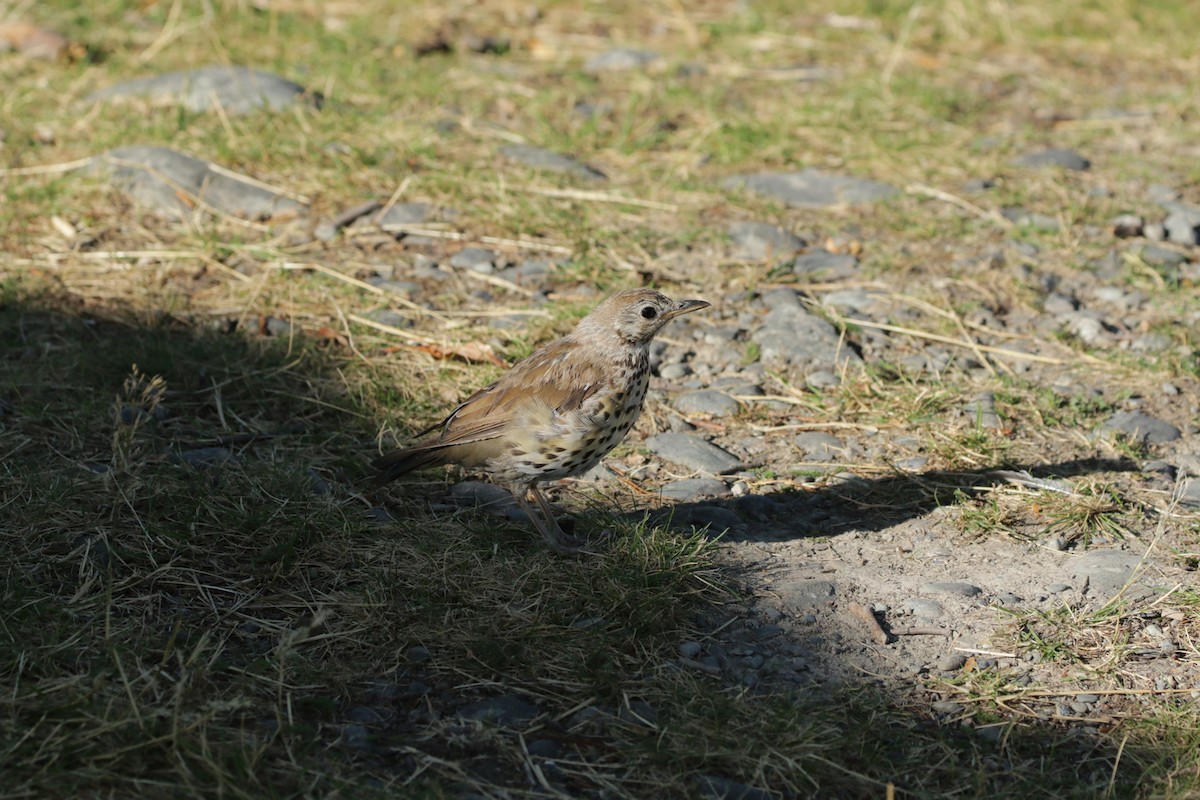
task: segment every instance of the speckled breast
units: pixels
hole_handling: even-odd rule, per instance
[[[616,379],[611,390],[599,394],[564,421],[564,432],[549,436],[542,442],[538,452],[528,453],[513,459],[512,469],[528,480],[552,480],[582,473],[591,469],[629,433],[640,415],[649,382],[649,367],[634,364]]]

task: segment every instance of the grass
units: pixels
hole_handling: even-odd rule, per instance
[[[500,368],[421,354],[405,338],[351,321],[382,307],[409,317],[414,335],[445,344],[482,343],[512,361],[570,327],[604,291],[646,282],[724,299],[795,281],[786,265],[729,264],[721,231],[730,219],[763,219],[862,255],[861,277],[886,299],[906,355],[931,359],[933,373],[879,354],[875,331],[830,316],[869,362],[834,390],[806,390],[803,375],[770,374],[766,389],[794,401],[786,412],[761,407],[721,425],[842,424],[919,442],[882,446],[870,477],[822,493],[873,532],[949,504],[969,539],[1062,537],[1080,545],[1145,525],[1146,503],[1102,476],[1080,496],[1037,496],[993,485],[989,470],[1145,455],[1081,438],[1126,401],[1197,372],[1187,281],[1130,259],[1120,279],[1146,295],[1145,324],[1177,345],[1157,359],[1087,348],[1073,339],[968,330],[1000,347],[1028,346],[1081,383],[1100,371],[1106,393],[1057,392],[1024,374],[1020,360],[922,337],[962,339],[973,319],[1034,308],[1044,288],[1105,254],[1076,230],[1106,224],[1148,182],[1193,187],[1200,173],[1178,157],[1193,145],[1197,10],[1180,3],[828,2],[541,4],[535,17],[512,5],[175,3],[62,2],[0,7],[85,44],[86,57],[62,64],[0,53],[5,94],[0,156],[0,550],[0,797],[701,796],[724,780],[792,796],[904,797],[1190,797],[1200,790],[1196,705],[1184,686],[1161,688],[1141,665],[1155,623],[1179,646],[1162,664],[1195,661],[1197,597],[1182,587],[1142,604],[1034,612],[1012,620],[1012,648],[1057,672],[1006,667],[881,687],[866,679],[792,685],[770,678],[753,687],[679,661],[681,642],[712,644],[754,591],[756,575],[730,566],[715,536],[630,520],[620,499],[592,497],[577,526],[607,543],[601,556],[577,562],[550,557],[523,526],[444,504],[436,482],[379,494],[367,482],[370,456],[432,421]],[[255,226],[218,216],[168,224],[85,173],[23,173],[129,143],[166,144],[310,197],[316,219],[372,198],[423,201],[454,211],[448,229],[472,240],[533,238],[557,251],[498,245],[507,258],[553,257],[551,303],[458,273],[424,287],[416,307],[350,281],[413,274],[420,257],[441,257],[447,243],[415,246],[364,230],[315,244],[301,221]],[[118,79],[216,62],[268,68],[325,93],[325,110],[232,117],[170,109],[86,104],[85,95]],[[875,207],[808,211],[717,188],[727,174],[807,166],[936,188],[989,211],[1012,205],[1065,222],[1062,230],[1011,229],[948,201],[913,190]],[[497,146],[513,140],[559,149],[609,172],[612,202],[550,196],[539,190],[593,188],[498,161]],[[1008,159],[1047,143],[1081,148],[1104,170],[1017,176]],[[1061,697],[1126,689],[1110,723],[1073,726],[1047,712]],[[585,57],[617,44],[650,47],[664,57],[649,73],[587,74]],[[499,726],[460,715],[468,705],[517,695],[536,709],[530,718]],[[983,388],[994,389],[1005,431],[987,431],[962,407]],[[1020,279],[991,265],[993,252],[1018,260],[1012,239],[1041,253]],[[788,475],[828,476],[776,463],[755,466],[764,483]],[[475,53],[461,43],[484,34],[508,40],[502,53]],[[929,712],[929,692],[964,704],[954,719]],[[921,454],[929,470],[892,475],[885,463]],[[514,327],[489,326],[497,309],[528,314]],[[1183,564],[1197,551],[1194,526],[1176,542]],[[997,180],[993,195],[959,192],[979,176]],[[419,55],[436,32],[452,51]],[[588,118],[574,111],[580,99],[609,109]],[[808,65],[827,72],[821,81],[793,80]],[[759,361],[759,344],[743,344],[740,362]],[[315,262],[337,273],[284,266]],[[1116,107],[1147,116],[1103,116]]]

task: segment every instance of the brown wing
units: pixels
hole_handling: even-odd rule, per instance
[[[601,364],[580,354],[579,344],[568,338],[551,343],[521,362],[496,382],[472,394],[439,423],[421,432],[418,436],[440,429],[437,439],[387,454],[375,461],[374,465],[380,472],[378,482],[386,482],[412,470],[454,462],[470,465],[481,464],[501,454],[507,444],[499,439],[518,433],[513,426],[532,428],[550,424],[554,416],[578,409],[611,378]]]
[[[476,442],[500,436],[510,424],[532,405],[561,414],[577,409],[604,384],[606,375],[601,365],[580,357],[580,345],[570,338],[558,340],[537,351],[495,382],[473,394],[457,407],[443,422],[431,429],[442,428],[438,444],[455,444]]]

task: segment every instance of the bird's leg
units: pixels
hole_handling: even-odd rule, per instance
[[[535,484],[528,486],[528,492],[534,496],[542,514],[535,513],[525,497],[525,491],[519,488],[513,492],[518,501],[518,505],[524,510],[549,546],[557,552],[566,555],[578,555],[586,551],[581,540],[569,536],[561,529],[548,503]]]

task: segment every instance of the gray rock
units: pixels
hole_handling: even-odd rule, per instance
[[[1134,339],[1130,344],[1130,349],[1135,352],[1150,353],[1154,353],[1167,350],[1173,343],[1171,339],[1163,334],[1153,333],[1148,333]],[[1168,389],[1164,394],[1173,395]]]
[[[1157,183],[1152,183],[1146,187],[1145,194],[1145,199],[1153,203],[1164,204],[1177,200],[1179,197],[1179,192],[1175,189],[1166,185]]]
[[[680,644],[678,648],[680,655],[689,659],[694,659],[700,655],[703,649],[700,642],[692,641],[687,641]]]
[[[138,145],[118,148],[91,159],[91,170],[110,175],[113,186],[126,193],[139,205],[178,219],[189,219],[206,207],[225,214],[252,219],[267,219],[284,212],[297,212],[305,208],[301,203],[267,188],[256,182],[222,169],[215,169],[207,162],[164,147]]]
[[[313,237],[318,240],[324,242],[328,242],[332,241],[337,237],[338,231],[338,227],[328,220],[324,220],[317,224],[313,231]]]
[[[1178,502],[1181,506],[1188,508],[1200,508],[1200,479],[1192,478],[1187,478],[1180,482],[1174,496],[1174,500]]]
[[[1059,315],[1071,314],[1077,310],[1079,306],[1078,302],[1075,298],[1060,292],[1051,292],[1044,299],[1042,305],[1045,312],[1050,314]]]
[[[972,584],[964,582],[932,582],[924,585],[921,590],[927,593],[955,595],[966,597],[972,597],[978,595],[982,592],[981,588]]]
[[[412,297],[421,293],[422,289],[421,285],[413,281],[400,281],[374,278],[367,281],[378,288],[390,293],[405,297]],[[412,327],[410,322],[407,327]]]
[[[629,48],[616,48],[594,55],[585,62],[583,66],[584,71],[593,74],[605,72],[621,71],[642,68],[658,60],[660,55],[651,51]]]
[[[375,215],[372,222],[385,230],[389,230],[399,227],[415,225],[426,222],[435,216],[435,207],[431,204],[423,202],[409,202],[407,203],[397,203]]]
[[[660,514],[655,524],[663,524],[669,521],[674,528],[705,530],[712,534],[721,534],[731,529],[743,527],[745,523],[733,510],[714,505],[686,505],[664,510],[666,514]]]
[[[477,247],[466,247],[450,258],[449,263],[451,267],[468,269],[475,272],[490,273],[495,270],[500,256],[495,252],[489,249]]]
[[[996,410],[994,391],[985,391],[980,393],[971,401],[964,406],[964,411],[970,416],[974,423],[983,428],[993,430],[999,430],[1003,428],[1003,424]]]
[[[953,715],[962,712],[965,708],[965,706],[954,701],[944,700],[932,703],[932,710],[936,713],[946,715]]]
[[[1111,221],[1114,236],[1118,238],[1133,238],[1141,236],[1143,231],[1144,221],[1141,216],[1134,214],[1121,214]]]
[[[845,289],[827,293],[820,298],[823,305],[841,312],[867,316],[876,311],[890,308],[891,302],[884,299],[880,293],[859,289]]]
[[[502,487],[480,481],[466,481],[451,486],[451,495],[460,505],[477,508],[489,514],[505,517],[507,519],[522,522],[528,521],[527,515],[517,504],[511,493]]]
[[[806,241],[776,226],[767,223],[745,221],[731,223],[726,230],[735,245],[734,257],[754,261],[785,258],[806,247]]]
[[[513,269],[514,275],[519,278],[526,279],[535,279],[543,277],[555,271],[559,266],[556,262],[545,259],[528,259],[516,265]]]
[[[556,741],[551,739],[533,739],[528,742],[526,747],[530,756],[552,760],[560,758],[567,752],[562,743]]]
[[[715,417],[724,417],[736,414],[740,407],[739,402],[724,392],[712,389],[684,393],[676,397],[673,402],[676,409],[685,414],[706,414]]]
[[[623,721],[637,725],[653,727],[657,723],[658,714],[655,708],[649,703],[643,700],[632,700],[618,710],[618,718]]]
[[[700,796],[712,800],[775,800],[775,795],[771,792],[731,780],[717,775],[702,774],[694,776],[693,781]]]
[[[898,190],[887,184],[873,180],[830,174],[809,168],[798,172],[767,172],[732,176],[722,181],[722,187],[731,190],[747,190],[774,199],[780,200],[792,207],[813,209],[846,204],[852,205],[877,202],[895,195]]]
[[[1093,312],[1077,312],[1059,316],[1060,325],[1085,343],[1092,346],[1107,346],[1111,338],[1111,330]]]
[[[344,726],[339,742],[345,747],[355,750],[367,752],[373,749],[370,739],[370,735],[365,725],[359,723],[355,723]]]
[[[1008,207],[1001,209],[1002,216],[1016,224],[1018,227],[1048,232],[1057,231],[1060,226],[1059,220],[1054,217],[1020,208]]]
[[[908,613],[916,617],[928,619],[936,619],[942,617],[945,613],[943,608],[939,602],[925,598],[909,598],[902,601],[899,607]]]
[[[692,374],[693,371],[689,365],[682,363],[675,363],[661,366],[658,371],[659,376],[665,380],[678,380]]]
[[[1144,444],[1159,444],[1173,441],[1181,437],[1181,431],[1172,424],[1139,411],[1122,411],[1115,414],[1099,426],[1097,433],[1101,435],[1120,433],[1135,441]]]
[[[781,305],[773,309],[764,317],[762,326],[752,334],[751,339],[759,346],[761,362],[768,368],[802,367],[811,369],[836,368],[848,363],[861,363],[861,357],[843,342],[836,328],[830,323],[798,306]]]
[[[174,463],[199,468],[205,468],[221,466],[237,458],[230,449],[219,447],[205,447],[168,453],[168,458]]]
[[[663,458],[694,470],[716,474],[723,474],[743,468],[741,461],[725,450],[695,435],[678,432],[669,432],[648,438],[645,443],[649,449]]]
[[[123,81],[91,94],[88,99],[93,102],[134,97],[146,99],[155,104],[180,105],[192,111],[203,112],[219,108],[225,113],[232,116],[248,114],[259,109],[279,110],[297,103],[306,103],[318,108],[323,104],[320,93],[309,93],[300,85],[272,74],[244,67],[217,65]]]
[[[379,309],[363,315],[367,318],[379,323],[390,327],[403,329],[412,327],[413,323],[411,320],[399,313],[388,309]]]
[[[501,726],[514,727],[524,724],[537,717],[540,712],[537,707],[517,694],[509,694],[494,698],[488,698],[465,705],[458,710],[458,715],[464,719],[486,722]]]
[[[775,310],[779,308],[791,307],[792,308],[800,307],[799,295],[795,289],[783,287],[779,287],[770,289],[762,293],[759,299],[764,307],[770,310]]]
[[[1156,245],[1147,245],[1138,250],[1133,251],[1149,265],[1166,267],[1177,266],[1187,262],[1188,258],[1180,252]]]
[[[1044,150],[1030,152],[1014,158],[1011,162],[1014,166],[1032,168],[1041,168],[1054,167],[1077,171],[1089,170],[1090,162],[1076,151],[1063,148],[1049,148]]]
[[[1070,584],[1059,582],[1050,584],[1046,588],[1046,592],[1050,594],[1059,594],[1070,590],[1071,588]]]
[[[356,706],[347,712],[347,719],[351,722],[369,725],[377,725],[384,724],[394,718],[395,714],[391,709],[371,706]]]
[[[798,434],[793,441],[802,450],[807,460],[822,462],[834,461],[845,459],[850,451],[847,445],[840,439],[827,433],[814,431]]]
[[[1141,558],[1131,553],[1117,550],[1093,550],[1082,554],[1068,562],[1067,567],[1072,578],[1078,582],[1087,581],[1089,594],[1103,598],[1110,597],[1125,587],[1132,577],[1135,569],[1141,563]]]
[[[1178,474],[1189,477],[1200,477],[1200,453],[1178,453],[1173,460],[1174,466]]]
[[[974,729],[977,736],[987,742],[998,743],[1002,740],[1005,732],[1009,725],[1005,724],[994,724]]]
[[[1168,212],[1168,216],[1163,222],[1167,240],[1180,244],[1191,245],[1200,244],[1200,207],[1178,202],[1167,202],[1162,205]]]
[[[533,168],[568,174],[590,180],[602,180],[607,178],[603,173],[568,156],[539,147],[529,145],[511,144],[500,148],[501,155]]]
[[[414,664],[419,663],[423,663],[429,660],[432,656],[431,652],[425,647],[421,645],[414,645],[405,650],[405,657],[407,661]]]
[[[823,607],[830,604],[836,593],[835,584],[827,580],[802,577],[785,577],[776,581],[772,588],[783,604],[800,609]]]
[[[938,671],[947,672],[952,672],[960,669],[966,664],[966,656],[961,653],[952,653],[941,656],[936,662],[935,667]]]
[[[680,480],[673,481],[662,486],[660,493],[663,498],[681,502],[693,502],[701,499],[727,497],[731,494],[729,489],[723,481],[713,478],[688,478]]]
[[[840,385],[841,381],[837,374],[827,369],[819,369],[807,374],[804,379],[805,386],[817,393],[821,393],[823,390],[836,387]]]
[[[387,509],[376,506],[367,509],[365,513],[368,520],[376,524],[385,525],[390,525],[396,521],[394,516]]]

